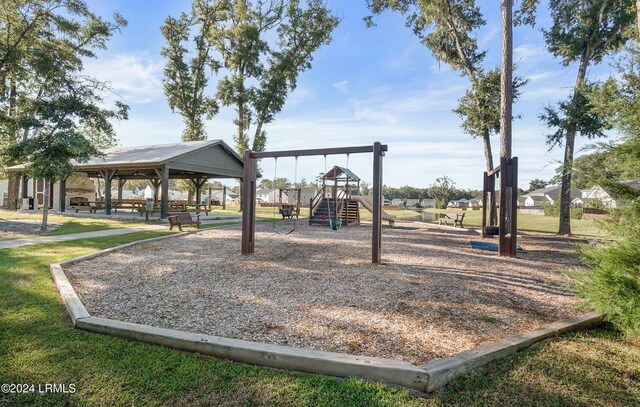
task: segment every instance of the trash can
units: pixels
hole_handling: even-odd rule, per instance
[[[154,201],[153,198],[147,198],[146,203],[146,211],[149,212],[153,212]]]
[[[28,209],[30,210],[34,210],[35,208],[35,199],[33,198],[28,198]]]

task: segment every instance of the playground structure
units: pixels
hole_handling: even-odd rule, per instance
[[[483,195],[482,202],[483,206],[482,221],[482,237],[498,235],[498,255],[503,256],[516,257],[517,247],[517,200],[518,186],[517,182],[518,172],[518,157],[509,158],[501,157],[501,165],[490,171],[485,171],[483,175]],[[499,208],[499,216],[496,216],[496,201],[495,197],[496,193],[495,187],[497,177],[500,181]],[[487,204],[489,204],[489,223],[487,226]]]
[[[372,197],[359,195],[360,183],[360,178],[348,168],[339,166],[334,166],[331,170],[327,171],[323,177],[323,182],[322,187],[315,197],[310,200],[309,205],[309,225],[328,225],[331,219],[340,219],[342,226],[356,225],[360,223],[360,218],[359,209],[360,205],[366,209],[373,213],[374,210]],[[393,226],[397,218],[381,209],[381,218]]]
[[[373,153],[373,181],[372,212],[373,216],[372,235],[372,263],[381,264],[382,218],[382,158],[388,149],[387,145],[383,145],[376,141],[373,145],[335,148],[299,150],[264,152],[254,152],[246,149],[244,156],[244,168],[242,188],[242,248],[241,252],[245,255],[253,254],[255,249],[255,223],[256,195],[257,159],[268,158],[293,157],[297,158],[303,156],[322,156],[346,154]],[[332,193],[336,194],[332,199],[338,199],[338,182],[337,178],[345,174],[336,172],[333,176],[334,186]],[[337,217],[337,205],[334,206],[333,216]],[[326,192],[326,179],[323,186],[323,191]],[[331,210],[327,209],[328,215],[331,216]],[[329,206],[331,202],[325,201]],[[330,173],[326,172],[325,177]]]

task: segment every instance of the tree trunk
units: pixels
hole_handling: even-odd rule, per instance
[[[571,192],[572,175],[575,139],[577,131],[576,124],[572,121],[567,127],[565,144],[564,159],[562,169],[562,176],[560,197],[559,226],[558,235],[571,235],[570,214]],[[578,102],[580,92],[585,83],[587,67],[591,58],[591,49],[588,47],[582,55],[576,80],[572,101],[573,109],[575,109]]]
[[[500,157],[512,158],[512,101],[513,95],[512,91],[513,83],[512,75],[513,65],[513,44],[512,21],[512,0],[501,0],[502,24],[502,53],[501,76],[500,127]]]
[[[487,131],[483,137],[484,151],[487,171],[491,171],[494,167],[493,162],[493,158],[492,154],[490,136]]]
[[[636,0],[636,7],[637,21],[637,25],[636,30],[637,28],[637,32],[636,34],[638,39],[640,40],[640,0]]]
[[[41,233],[45,233],[47,230],[48,213],[49,209],[50,197],[50,184],[49,180],[44,180],[44,191],[43,196],[44,194],[43,205],[43,216],[40,231]]]

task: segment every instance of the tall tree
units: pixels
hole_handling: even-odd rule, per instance
[[[471,83],[471,89],[465,96],[466,100],[460,100],[459,112],[471,113],[468,108],[470,103],[476,108],[472,120],[478,122],[472,127],[481,131],[470,134],[482,138],[487,169],[494,168],[490,136],[492,125],[485,122],[486,114],[482,99],[484,95],[479,91],[484,74],[482,65],[486,52],[478,50],[477,41],[472,32],[486,24],[480,10],[476,5],[474,0],[437,0],[433,1],[417,0],[367,0],[367,4],[372,13],[380,14],[388,10],[400,13],[407,16],[407,26],[411,27],[422,43],[430,49],[435,58],[444,62],[467,77]],[[374,25],[372,18],[368,16],[365,20],[368,26]],[[463,125],[463,129],[467,130],[468,126]]]
[[[104,102],[100,94],[106,89],[104,84],[83,77],[80,72],[71,71],[53,81],[49,81],[46,95],[35,102],[30,125],[32,131],[29,137],[8,147],[3,153],[9,162],[28,162],[26,174],[31,178],[44,180],[44,201],[41,231],[46,232],[49,206],[49,184],[68,178],[73,172],[72,159],[85,163],[89,158],[100,154],[95,145],[83,135],[83,128],[88,126],[97,132],[113,135],[113,128],[109,119],[126,119],[128,109],[123,104],[116,111],[99,107]]]
[[[219,106],[215,99],[205,95],[208,79],[208,72],[213,71],[217,72],[220,67],[219,62],[211,57],[212,47],[205,37],[206,33],[210,30],[215,21],[223,17],[220,12],[222,8],[221,4],[209,5],[201,1],[195,1],[190,16],[183,12],[178,18],[168,17],[161,29],[167,44],[160,53],[168,60],[164,70],[164,90],[169,106],[173,111],[177,111],[182,115],[185,126],[182,136],[182,141],[197,141],[206,139],[203,118],[210,119],[218,112]],[[199,25],[199,31],[193,39],[194,47],[194,56],[188,63],[185,58],[189,52],[185,47],[185,43],[189,43],[192,28]]]
[[[572,95],[569,100],[560,102],[557,107],[546,107],[539,117],[551,128],[556,128],[555,132],[547,136],[547,141],[551,148],[564,144],[564,153],[560,200],[560,217],[558,234],[562,235],[571,234],[570,219],[571,185],[575,140],[577,133],[589,138],[601,137],[606,127],[606,122],[591,112],[591,107],[585,93],[590,87],[587,80],[587,70],[590,64],[597,64],[610,52],[620,49],[628,39],[627,29],[634,21],[632,0],[551,0],[549,4],[553,21],[552,28],[543,32],[548,49],[554,56],[562,58],[563,65],[567,66],[574,62],[578,62],[578,69]]]
[[[466,133],[485,140],[484,145],[487,171],[491,170],[493,166],[493,161],[490,142],[490,137],[500,133],[501,125],[501,71],[497,68],[489,71],[478,70],[477,75],[477,82],[473,88],[466,91],[463,97],[459,99],[459,106],[453,111],[463,118],[462,128]],[[512,98],[515,102],[520,97],[521,89],[528,81],[515,77],[512,84]]]
[[[127,22],[118,14],[114,15],[113,21],[104,20],[91,12],[83,0],[7,0],[0,3],[0,140],[5,148],[18,142],[27,140],[34,129],[41,106],[40,102],[53,99],[61,87],[69,83],[70,73],[79,73],[82,69],[82,58],[94,58],[96,50],[105,48],[106,41]],[[17,200],[19,188],[19,177],[10,176],[7,203],[12,204]],[[113,134],[106,134],[89,130],[93,123],[88,121],[85,129],[95,138],[105,136],[113,141]]]
[[[207,105],[212,108],[214,102],[221,106],[235,107],[236,112],[235,124],[238,129],[235,136],[236,148],[240,154],[250,147],[256,151],[264,150],[266,143],[265,124],[272,122],[276,114],[282,110],[288,93],[296,88],[299,73],[311,67],[313,55],[322,45],[330,42],[332,32],[339,20],[329,11],[322,0],[307,0],[303,6],[299,0],[195,0],[191,17],[183,17],[171,22],[171,26],[190,26],[194,21],[199,27],[199,34],[195,36],[196,48],[207,52],[214,51],[221,57],[219,62],[210,60],[204,64],[223,76],[217,83],[215,97],[210,99],[192,100],[191,105]],[[184,49],[179,44],[171,53],[176,72],[185,71],[193,78],[193,71],[184,60]],[[189,35],[188,30],[177,30],[175,36],[181,45]],[[170,70],[166,80],[166,84],[174,81]],[[201,81],[197,84],[202,90],[207,85]],[[251,137],[251,126],[256,126]]]

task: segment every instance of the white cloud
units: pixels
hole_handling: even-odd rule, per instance
[[[150,103],[163,97],[162,73],[164,62],[158,57],[151,57],[146,53],[121,53],[113,55],[105,55],[96,60],[85,61],[85,69],[88,74],[95,77],[99,80],[109,83],[116,93],[126,104],[143,104]]]
[[[348,85],[349,85],[349,81],[345,80],[343,81],[341,81],[333,83],[332,86],[339,91],[344,94],[349,94],[349,90]]]

